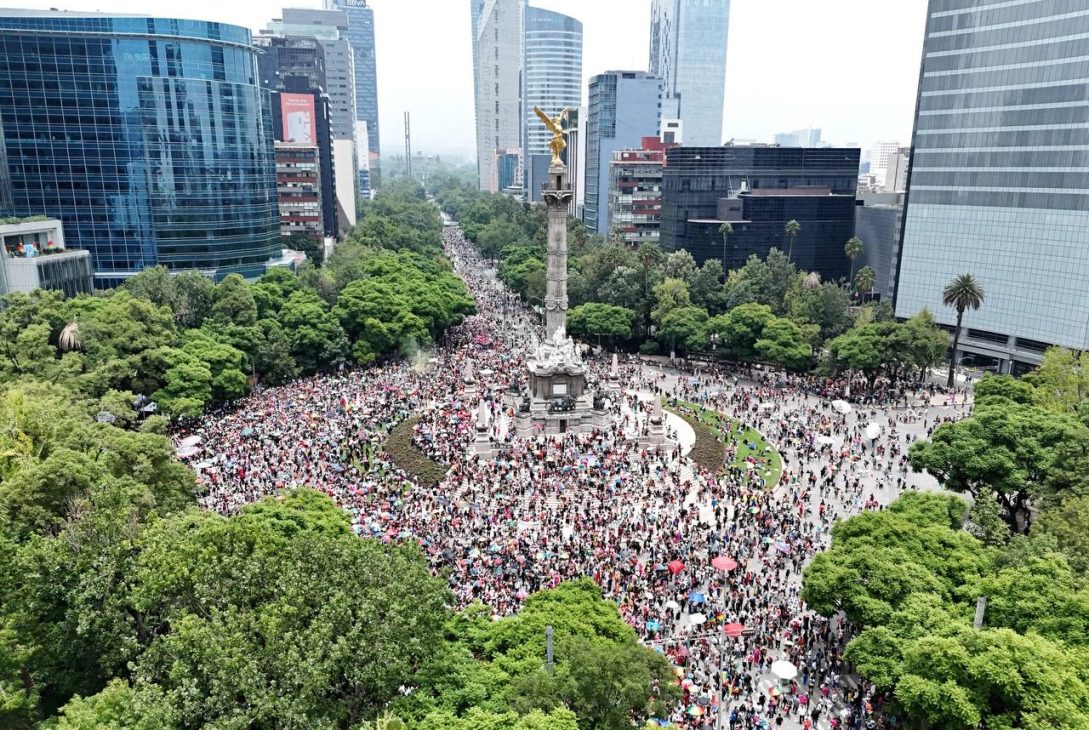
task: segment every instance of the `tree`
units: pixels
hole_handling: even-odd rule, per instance
[[[815,336],[816,325],[809,325],[812,332],[808,332],[802,327],[787,319],[777,318],[766,324],[754,346],[755,351],[766,361],[793,370],[804,369],[812,357],[811,337]]]
[[[683,350],[701,350],[705,348],[706,340],[705,331],[708,318],[707,312],[697,307],[686,306],[672,309],[659,320],[658,337],[660,341],[670,342],[671,347],[679,347]]]
[[[785,232],[788,244],[787,260],[793,264],[793,247],[797,233],[802,229],[798,221],[792,219],[785,224]]]
[[[943,424],[935,430],[930,440],[916,442],[910,447],[909,456],[913,469],[930,471],[947,488],[956,492],[967,492],[978,498],[981,493],[991,490],[995,492],[1003,511],[1003,518],[1014,531],[1027,531],[1029,515],[1028,508],[1031,499],[1053,495],[1047,480],[1060,457],[1064,444],[1089,442],[1089,430],[1074,418],[1032,406],[1027,407],[1001,399],[977,406],[972,416],[956,423]]]
[[[1089,401],[1089,355],[1085,352],[1075,352],[1066,348],[1052,347],[1046,351],[1038,368],[1027,377],[1027,381],[1035,388],[1036,402],[1050,410],[1078,415]]]
[[[787,299],[787,313],[790,319],[800,324],[807,323],[819,326],[819,340],[830,340],[844,333],[852,324],[848,309],[850,302],[850,296],[847,290],[831,282],[824,282],[815,287],[800,287],[790,290]]]
[[[892,361],[895,354],[890,347],[890,334],[895,326],[890,323],[858,325],[832,341],[827,345],[832,358],[837,367],[860,372],[866,377],[871,390],[883,369]]]
[[[727,254],[727,244],[729,236],[733,234],[733,228],[731,222],[723,222],[719,227],[719,234],[722,239],[723,245],[721,262],[724,274],[725,275],[729,270],[729,260]]]
[[[673,310],[690,306],[690,297],[687,284],[683,280],[674,278],[667,278],[653,287],[656,305],[650,316],[655,324],[660,326],[663,318]]]
[[[583,727],[605,730],[624,730],[631,727],[633,719],[637,727],[643,726],[650,717],[668,716],[672,703],[679,699],[672,676],[672,668],[667,659],[631,641],[617,645],[591,642],[583,638],[564,645],[566,676],[569,687],[565,692]],[[656,685],[666,690],[663,697],[655,697],[647,690]]]
[[[629,308],[597,303],[586,303],[573,309],[568,313],[567,324],[569,332],[576,337],[605,337],[611,342],[630,338],[632,334],[632,326],[636,313]]]
[[[257,307],[252,294],[249,290],[249,286],[239,274],[231,274],[218,284],[215,291],[211,313],[213,317],[217,322],[242,326],[252,326],[256,324],[258,317]]]
[[[316,238],[306,233],[296,232],[291,235],[283,243],[285,248],[304,253],[309,261],[316,266],[320,266],[324,260],[324,245],[320,238]]]
[[[755,344],[761,339],[765,327],[776,318],[769,307],[761,304],[746,304],[734,308],[724,315],[712,318],[706,323],[707,337],[716,336],[719,343],[730,356],[747,361],[754,361],[759,355]]]
[[[1035,401],[1036,391],[1031,384],[1023,380],[1019,380],[1010,375],[997,375],[986,372],[974,388],[975,404],[984,404],[996,398],[1023,405],[1030,405]]]
[[[936,326],[932,316],[925,308],[902,324],[894,325],[890,337],[890,346],[895,351],[897,359],[901,364],[915,370],[919,380],[923,380],[927,372],[942,361],[949,345],[949,338],[947,333]]]
[[[856,288],[860,295],[864,296],[872,291],[876,282],[876,276],[874,270],[868,266],[864,266],[858,272],[854,279]]]
[[[957,320],[949,362],[949,370],[947,382],[948,387],[954,387],[954,378],[964,313],[968,309],[978,310],[984,301],[985,293],[971,274],[964,274],[958,276],[948,283],[943,292],[943,302],[946,306],[953,307],[957,313]]]
[[[854,282],[854,268],[856,259],[863,253],[864,246],[862,240],[855,235],[846,242],[844,249],[845,254],[851,262],[850,280]]]

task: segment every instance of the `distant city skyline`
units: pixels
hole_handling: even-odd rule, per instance
[[[927,0],[874,3],[870,0],[844,0],[820,4],[797,0],[731,0],[723,138],[753,139],[770,142],[777,131],[820,126],[824,139],[834,144],[853,142],[865,148],[880,140],[911,138]],[[367,0],[375,12],[380,122],[385,131],[382,155],[403,154],[403,112],[412,112],[414,151],[470,158],[475,156],[474,105],[469,3],[460,0]],[[584,23],[583,103],[589,78],[610,69],[647,70],[649,57],[651,0],[531,0],[532,5],[570,15]],[[322,0],[278,0],[238,3],[192,0],[176,10],[156,9],[153,13],[238,24],[255,31],[263,27],[286,5],[319,8]],[[130,0],[9,0],[8,5],[27,8],[146,14],[146,3]],[[865,45],[872,38],[882,38],[878,50]]]

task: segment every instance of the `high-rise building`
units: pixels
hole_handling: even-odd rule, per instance
[[[875,177],[878,190],[883,190],[890,184],[895,183],[894,179],[888,179],[888,171],[892,166],[894,177],[897,159],[901,146],[899,142],[891,141],[887,142],[875,142],[868,152],[869,168],[867,172]]]
[[[261,51],[258,55],[258,65],[260,86],[271,91],[289,89],[315,89],[324,90],[327,85],[324,48],[316,38],[304,37],[265,36],[254,37],[254,43]]]
[[[587,108],[583,106],[569,113],[569,131],[567,141],[567,147],[565,151],[568,174],[568,182],[573,194],[571,202],[570,214],[581,221],[585,198],[585,172],[587,148],[586,142]]]
[[[609,235],[609,196],[610,164],[614,150],[640,147],[643,137],[656,135],[659,125],[659,100],[661,93],[661,78],[641,71],[609,71],[592,78],[590,83],[586,141],[585,203],[583,213],[583,224],[601,235]]]
[[[719,146],[722,142],[726,59],[730,0],[653,0],[652,10],[649,72],[662,78],[662,120],[679,119],[683,122],[685,143],[694,146]]]
[[[582,69],[583,27],[580,21],[559,13],[530,6],[525,9],[524,84],[525,99],[523,106],[525,187],[527,199],[533,203],[541,200],[541,187],[546,181],[551,154],[549,148],[551,134],[537,118],[533,110],[535,105],[554,118],[564,109],[576,110],[580,106],[582,97]]]
[[[885,174],[885,183],[883,192],[890,193],[902,193],[906,191],[907,185],[907,176],[911,151],[911,147],[900,147],[895,155],[891,155]]]
[[[821,146],[821,128],[807,128],[789,132],[779,133],[774,136],[774,143],[783,147],[817,147]]]
[[[476,134],[479,186],[481,190],[496,192],[504,188],[500,179],[501,165],[504,180],[513,179],[520,188],[522,181],[521,159],[522,151],[522,80],[525,0],[471,0],[474,53],[474,79]],[[517,159],[514,170],[509,169],[512,154]]]
[[[347,38],[349,23],[347,13],[337,10],[286,8],[282,12],[282,18],[270,22],[264,34],[268,36],[290,38],[314,38],[322,45],[325,62],[325,84],[322,90],[328,95],[334,164],[334,187],[339,231],[343,234],[356,223],[356,190],[358,183],[358,163],[356,137],[356,86],[354,52]]]
[[[658,136],[644,137],[640,149],[615,150],[610,165],[609,205],[611,225],[625,244],[636,248],[644,243],[658,244],[660,238],[660,227],[662,194],[661,187],[665,152],[668,147]]]
[[[903,215],[903,193],[877,193],[867,194],[860,191],[855,209],[855,234],[863,243],[863,252],[855,262],[855,272],[868,265],[875,273],[874,294],[887,299],[895,295],[896,271]]]
[[[336,194],[329,102],[327,95],[319,89],[311,89],[304,78],[287,76],[285,86],[271,92],[271,102],[274,136],[277,142],[314,148],[316,155],[316,169],[312,185],[316,185],[318,209],[320,213],[320,227],[323,237],[336,238],[340,232]],[[282,212],[285,202],[291,204],[294,191],[285,186],[279,175],[281,147],[277,144],[278,194]],[[294,232],[280,227],[283,236]]]
[[[48,215],[63,222],[67,247],[91,251],[98,287],[114,286],[148,266],[163,265],[172,270],[196,269],[219,278],[234,272],[256,277],[281,256],[272,124],[268,97],[258,85],[256,53],[248,29],[212,22],[75,12],[0,10],[0,140],[11,197],[0,216]]]
[[[283,8],[282,21],[269,23],[270,34],[291,37],[314,37],[323,45],[325,60],[326,84],[324,90],[329,96],[331,104],[331,120],[334,139],[354,140],[356,113],[356,93],[354,53],[347,36],[349,26],[347,14],[342,11],[298,8]]]
[[[719,229],[723,222],[730,222],[734,230],[727,242],[726,258],[729,268],[739,268],[751,254],[765,255],[774,246],[786,253],[793,247],[792,261],[801,269],[818,272],[826,281],[848,276],[850,263],[843,253],[844,244],[854,235],[857,174],[860,150],[841,148],[786,148],[765,146],[679,147],[667,150],[662,185],[661,245],[664,251],[688,250],[700,264],[709,259],[723,257],[723,244]],[[802,226],[792,243],[786,236],[785,224],[794,219]]]
[[[353,51],[356,106],[356,120],[366,122],[368,137],[365,146],[363,140],[357,139],[361,178],[364,171],[368,171],[370,184],[377,186],[380,181],[380,152],[374,10],[368,6],[367,0],[326,0],[327,9],[344,11],[348,19],[346,35]]]
[[[957,275],[972,274],[987,295],[982,308],[965,313],[960,347],[975,363],[1018,372],[1033,366],[1048,345],[1089,350],[1089,253],[1085,232],[1089,227],[1089,68],[1089,15],[1082,4],[1048,0],[996,3],[989,0],[931,0],[928,12],[903,233],[896,302],[896,315],[908,318],[926,307],[942,325],[956,326],[956,312],[942,304],[943,287]]]
[[[275,145],[276,153],[276,170],[278,190],[281,236],[287,238],[303,236],[320,245],[324,241],[323,221],[321,201],[320,160],[317,146],[312,145],[277,141]]]

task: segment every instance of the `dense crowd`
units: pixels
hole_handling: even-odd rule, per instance
[[[721,708],[728,727],[864,727],[877,698],[852,682],[842,667],[845,627],[808,613],[800,599],[800,573],[811,555],[825,547],[833,520],[887,503],[903,488],[927,485],[906,467],[906,444],[956,409],[938,415],[931,403],[946,396],[928,389],[889,388],[860,411],[837,412],[814,382],[773,373],[726,371],[699,365],[684,374],[627,360],[621,369],[626,422],[590,434],[516,439],[510,426],[513,405],[525,386],[525,351],[540,331],[536,317],[517,302],[453,225],[444,232],[447,251],[477,301],[479,314],[450,330],[438,344],[415,359],[321,376],[257,393],[182,435],[202,439],[195,461],[206,487],[202,504],[226,514],[285,487],[306,486],[323,491],[350,513],[356,533],[384,540],[418,540],[436,571],[448,569],[450,586],[460,605],[481,600],[499,617],[515,612],[528,594],[577,576],[592,576],[646,643],[673,659],[686,699],[669,719],[684,727],[713,727],[718,711],[718,679],[730,702]],[[694,467],[676,443],[658,447],[630,437],[634,418],[646,418],[638,391],[699,403],[757,427],[784,458],[783,478],[766,485],[766,469],[732,469],[719,476]],[[411,415],[419,416],[412,442],[450,472],[438,488],[422,488],[381,449],[392,429]],[[477,407],[486,409],[497,456],[485,458],[471,454]],[[771,665],[784,659],[797,667],[798,677],[777,680]],[[603,381],[610,362],[591,360],[591,383]],[[726,637],[726,624],[741,624],[740,636]]]

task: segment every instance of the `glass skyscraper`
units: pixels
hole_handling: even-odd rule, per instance
[[[683,121],[683,144],[693,146],[718,146],[722,143],[725,76],[730,0],[653,0],[649,72],[662,78],[662,120],[679,119]]]
[[[1048,344],[1089,349],[1089,171],[1089,13],[1084,0],[930,0],[901,249],[896,315],[908,318],[925,307],[944,325],[955,325],[956,313],[942,304],[942,288],[958,274],[973,274],[986,293],[982,309],[965,313],[962,353],[976,358],[975,363],[1016,371],[1031,367]]]
[[[211,22],[67,12],[0,10],[0,160],[11,189],[0,215],[46,215],[63,220],[68,246],[92,252],[98,287],[114,285],[143,268],[162,264],[173,270],[198,269],[219,278],[234,271],[250,277],[262,274],[268,261],[281,255],[269,96],[258,87],[256,58],[248,29]]]
[[[592,78],[589,87],[589,95],[585,186],[586,190],[583,223],[592,230],[607,237],[610,233],[609,206],[610,165],[614,151],[622,149],[637,149],[641,147],[643,137],[654,136],[659,124],[659,99],[661,92],[661,79],[643,71],[609,71]]]
[[[536,105],[553,118],[565,108],[575,111],[580,105],[582,96],[582,71],[583,27],[580,21],[559,13],[530,6],[525,10],[524,87],[526,99],[523,105],[525,142],[523,146],[525,159],[526,191],[528,199],[535,202],[541,200],[541,184],[547,180],[547,170],[551,157],[549,146],[551,134],[537,118],[533,110]]]
[[[376,64],[374,10],[367,5],[367,0],[327,0],[327,8],[343,11],[347,15],[348,21],[346,36],[351,45],[354,58],[354,79],[356,106],[356,121],[366,121],[368,132],[368,152],[359,151],[359,155],[367,154],[369,162],[370,186],[378,186],[380,175],[380,150]],[[360,161],[361,173],[366,166]],[[356,140],[361,145],[363,140]]]

